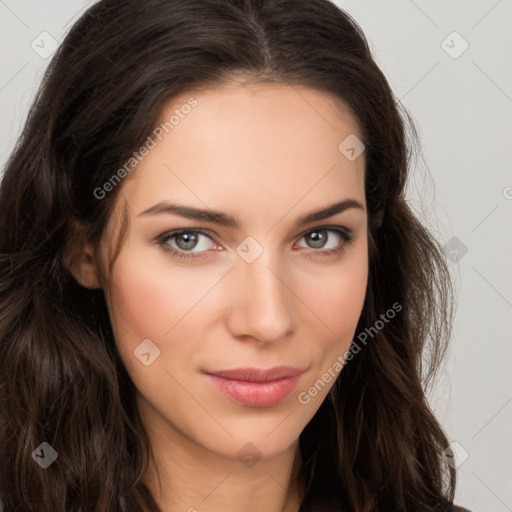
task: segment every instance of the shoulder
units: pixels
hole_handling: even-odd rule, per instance
[[[453,505],[453,512],[471,512],[469,509]]]

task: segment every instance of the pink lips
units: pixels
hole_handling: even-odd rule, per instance
[[[236,402],[251,407],[269,407],[282,401],[296,388],[301,375],[304,373],[304,369],[284,366],[280,366],[268,369],[244,368],[211,372],[205,372],[211,383],[218,389]]]

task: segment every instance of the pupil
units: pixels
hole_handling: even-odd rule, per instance
[[[181,234],[178,238],[178,242],[182,240],[186,241],[182,244],[178,243],[182,249],[190,249],[194,247],[196,242],[197,242],[197,234],[185,233]]]
[[[315,248],[321,247],[325,241],[325,232],[323,231],[321,231],[316,232],[312,232],[310,235],[310,239],[314,245]]]

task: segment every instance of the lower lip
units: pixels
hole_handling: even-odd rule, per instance
[[[236,380],[224,378],[209,374],[206,375],[214,386],[237,403],[251,407],[267,407],[275,405],[282,401],[293,392],[296,388],[300,379],[301,374],[292,377],[266,382],[253,382]]]

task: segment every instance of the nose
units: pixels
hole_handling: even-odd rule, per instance
[[[288,285],[283,265],[279,265],[276,258],[271,257],[269,251],[264,251],[254,262],[248,263],[242,259],[237,261],[231,275],[233,290],[233,299],[230,305],[229,316],[229,328],[232,335],[237,338],[252,338],[261,342],[272,343],[281,341],[292,332],[294,325],[294,301],[297,300],[292,290]]]

